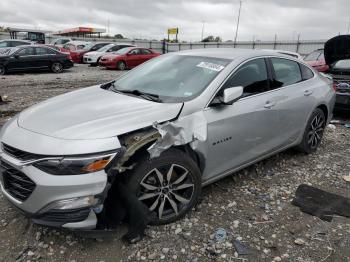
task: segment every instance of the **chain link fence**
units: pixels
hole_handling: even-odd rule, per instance
[[[277,41],[240,41],[235,44],[232,42],[211,42],[203,43],[205,42],[181,43],[169,43],[165,41],[132,40],[126,39],[104,38],[73,38],[71,39],[82,41],[93,41],[98,42],[102,41],[122,43],[126,43],[135,45],[139,47],[150,48],[158,52],[163,53],[174,52],[184,50],[194,49],[209,48],[232,48],[255,49],[267,49],[282,50],[296,52],[302,55],[305,55],[317,49],[323,48],[325,43],[328,40],[313,40]],[[51,43],[55,39],[60,38],[60,36],[46,36],[46,43]],[[0,39],[9,38],[9,35],[0,34]]]

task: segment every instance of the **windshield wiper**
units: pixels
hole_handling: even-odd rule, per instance
[[[139,96],[145,99],[156,102],[161,102],[160,98],[159,100],[159,95],[153,94],[148,93],[137,90],[121,90],[117,89],[118,92],[127,93],[125,94],[130,94],[134,95]]]
[[[148,93],[140,91],[135,89],[136,90],[126,90],[118,89],[114,82],[113,82],[111,83],[110,84],[109,89],[112,91],[126,94],[130,94],[141,97],[148,100],[156,102],[161,102],[161,100],[159,97],[159,95],[153,94]]]

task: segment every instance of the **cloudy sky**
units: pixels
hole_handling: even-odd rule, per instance
[[[109,20],[109,34],[120,33],[127,37],[132,38],[158,39],[166,37],[166,29],[170,27],[179,27],[180,33],[179,40],[196,41],[201,39],[202,25],[204,20],[204,36],[217,35],[226,40],[234,39],[239,4],[239,0],[122,0],[54,0],[0,0],[0,26],[14,26],[18,27],[47,29],[53,31],[80,26],[88,26],[106,28]],[[243,0],[241,19],[238,40],[252,40],[253,38],[261,40],[272,40],[276,33],[281,40],[296,39],[299,33],[302,39],[326,39],[337,34],[348,32],[350,17],[350,9],[349,0],[319,0],[315,1],[299,0]]]

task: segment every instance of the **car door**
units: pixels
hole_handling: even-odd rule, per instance
[[[36,68],[40,69],[43,68],[49,68],[51,63],[51,59],[54,55],[53,51],[49,50],[48,48],[42,47],[35,47],[36,54],[36,58],[34,62]]]
[[[274,92],[276,104],[275,107],[279,114],[279,121],[278,128],[280,129],[279,142],[282,146],[287,146],[296,141],[304,131],[305,126],[310,114],[316,106],[317,101],[315,99],[312,95],[318,87],[317,83],[311,80],[314,76],[313,72],[308,67],[293,60],[282,58],[273,57],[269,59],[273,73],[273,77],[272,88]]]
[[[26,47],[19,50],[11,56],[8,62],[7,69],[7,70],[12,71],[20,70],[33,69],[35,68],[35,52],[34,47]]]
[[[145,62],[150,59],[153,58],[153,54],[150,50],[146,49],[140,49],[141,53],[140,51],[141,55],[141,63]]]
[[[143,60],[140,49],[136,48],[137,49],[132,49],[127,55],[127,61],[128,67],[133,67],[137,66],[142,63]]]
[[[240,66],[228,79],[224,84],[217,95],[219,96],[226,88],[242,86],[244,90],[243,96],[237,101],[231,105],[209,106],[204,111],[204,115],[207,122],[208,130],[208,140],[203,143],[199,143],[199,150],[205,152],[206,166],[203,175],[203,180],[210,180],[225,172],[237,167],[247,164],[275,150],[279,147],[279,139],[280,131],[278,127],[279,113],[274,106],[276,104],[274,91],[270,90],[271,79],[269,71],[267,66],[268,60],[263,58],[257,58],[249,61]]]

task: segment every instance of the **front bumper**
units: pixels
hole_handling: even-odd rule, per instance
[[[83,63],[92,64],[98,63],[97,62],[98,58],[96,57],[83,57]]]
[[[106,187],[107,181],[107,174],[103,171],[83,175],[63,176],[57,176],[48,174],[31,165],[27,166],[17,166],[14,158],[2,152],[1,157],[2,166],[0,174],[0,181],[1,189],[5,197],[26,216],[32,218],[34,222],[43,225],[69,228],[72,229],[94,229],[97,223],[97,219],[94,210],[94,206],[87,206],[76,209],[67,209],[63,210],[53,209],[47,209],[47,207],[58,201],[68,199],[76,199],[88,196],[97,196],[103,193]],[[10,170],[11,175],[15,175],[18,180],[14,180],[17,184],[15,189],[19,188],[19,193],[6,183],[9,179],[10,174],[6,170]],[[28,187],[28,181],[32,181],[34,186]],[[21,197],[22,192],[25,196]]]

